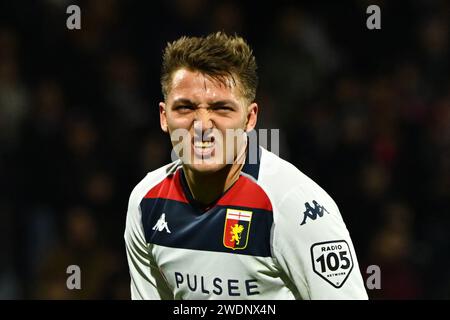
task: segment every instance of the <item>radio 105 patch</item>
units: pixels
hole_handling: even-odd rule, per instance
[[[314,272],[333,286],[339,289],[345,283],[353,268],[353,261],[348,243],[344,240],[337,240],[333,241],[330,241],[313,244],[311,248],[311,253],[313,268]]]

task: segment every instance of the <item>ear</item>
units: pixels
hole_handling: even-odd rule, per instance
[[[160,123],[161,129],[165,132],[167,133],[168,131],[168,127],[166,113],[166,105],[164,102],[160,102],[159,105]]]
[[[245,131],[248,132],[254,129],[256,125],[257,121],[258,107],[257,103],[252,102],[247,108],[247,115]]]

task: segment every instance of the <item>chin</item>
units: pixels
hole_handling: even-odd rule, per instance
[[[185,164],[187,168],[188,168],[193,171],[202,174],[212,174],[219,171],[224,168],[225,168],[226,164],[222,164],[212,163],[211,164],[207,163],[199,163],[197,164]]]

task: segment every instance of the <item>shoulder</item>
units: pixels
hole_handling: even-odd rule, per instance
[[[127,241],[131,241],[132,234],[143,243],[145,243],[141,221],[142,215],[140,207],[141,201],[150,190],[157,185],[167,177],[177,170],[180,165],[180,161],[175,161],[149,173],[136,185],[130,194],[126,218],[125,239]]]
[[[305,207],[305,203],[315,201],[325,206],[331,207],[335,209],[336,205],[334,201],[326,191],[314,181],[289,162],[279,157],[273,153],[262,148],[260,167],[260,171],[258,179],[259,184],[269,196],[275,206],[280,206],[283,204],[289,204],[301,208]]]
[[[148,192],[151,189],[162,181],[167,177],[172,174],[181,166],[181,162],[178,160],[157,169],[146,174],[146,175],[133,189],[130,195],[129,202],[129,207],[135,205],[139,205],[142,199]]]

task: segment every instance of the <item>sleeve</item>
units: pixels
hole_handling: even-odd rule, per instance
[[[315,190],[311,192],[306,192],[300,187],[292,189],[279,205],[274,214],[274,223],[272,248],[274,256],[279,265],[290,281],[290,285],[297,289],[296,296],[301,299],[329,299],[333,300],[348,299],[368,299],[356,255],[350,235],[335,203],[324,190]]]
[[[160,271],[151,255],[150,245],[146,243],[141,219],[140,200],[136,188],[132,193],[130,197],[128,208],[124,238],[125,242],[127,258],[131,280],[131,299],[159,300],[164,299],[173,299],[173,296],[162,273]]]

